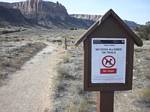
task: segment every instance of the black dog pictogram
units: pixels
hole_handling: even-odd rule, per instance
[[[106,56],[102,59],[102,63],[104,67],[110,68],[114,66],[116,62],[114,57],[112,56]]]

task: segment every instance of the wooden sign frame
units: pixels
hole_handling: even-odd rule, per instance
[[[127,90],[131,90],[132,88],[133,69],[133,64],[134,48],[134,44],[139,45],[137,46],[142,46],[143,44],[142,40],[131,30],[117,14],[111,9],[110,10],[89,28],[81,37],[76,43],[75,45],[78,46],[82,41],[84,45],[84,89],[87,91],[114,91]],[[91,48],[91,41],[93,37],[100,38],[126,38],[126,61],[125,79],[125,83],[91,83]]]
[[[133,71],[133,64],[134,48],[134,44],[139,45],[137,46],[142,46],[143,44],[142,40],[132,31],[116,13],[111,9],[88,29],[75,44],[77,47],[82,41],[84,45],[84,90],[89,91],[100,91],[100,92],[97,97],[97,112],[113,112],[114,110],[114,91],[130,90],[132,89]],[[109,75],[109,79],[107,76],[107,81],[101,79],[105,76],[96,76],[99,75],[105,75],[101,71],[101,70],[105,70],[105,72],[107,67],[109,67],[118,67],[119,68],[112,68],[117,71],[117,69],[120,71],[118,72],[113,72],[116,74],[114,75],[123,76],[123,81],[116,81],[116,80],[112,83],[108,83],[112,81],[111,78],[114,78],[112,74],[111,75],[112,71]],[[109,46],[111,50],[110,45],[117,46],[113,43],[115,39],[119,40],[123,40],[124,41],[118,43],[124,44],[116,47],[120,48],[123,52],[115,52],[113,58],[113,55],[107,55],[108,53],[111,54],[111,53],[106,51],[105,53],[102,53],[102,50],[95,50],[98,49],[104,48]],[[121,58],[123,57],[124,59],[123,64],[125,64],[125,66],[121,67],[118,65],[116,66],[115,66],[116,60],[117,58],[119,64],[121,63]],[[113,64],[109,64],[112,66],[109,66],[105,63],[104,65],[104,59],[105,61],[107,56],[107,61],[109,59],[114,60]],[[104,42],[101,41],[102,39],[109,40],[111,40],[111,44],[104,45]],[[122,53],[124,55],[117,56],[116,54],[118,53]],[[92,76],[91,75],[95,76],[94,77],[94,81]],[[95,43],[94,42],[95,37],[96,39]],[[93,48],[94,52],[91,52]],[[100,44],[98,45],[93,45],[95,44]],[[125,73],[120,72],[125,71]],[[92,38],[94,38],[93,40],[92,42]],[[97,40],[101,40],[99,41],[101,42],[97,41]],[[124,76],[125,74],[125,78],[124,80]]]
[[[133,57],[134,45],[132,41],[130,41],[130,38],[127,38],[127,47],[126,64],[126,74],[125,83],[91,83],[91,39],[93,38],[89,38],[84,41],[84,69],[84,89],[88,91],[109,91],[126,90],[131,90],[132,88],[132,80],[131,80],[133,76],[133,70],[132,72],[133,66]],[[115,38],[113,37],[112,37],[110,38]]]

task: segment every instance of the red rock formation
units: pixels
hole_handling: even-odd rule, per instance
[[[13,3],[13,8],[16,8],[20,10],[25,17],[30,18],[36,18],[34,17],[38,16],[38,19],[53,18],[60,17],[61,20],[64,20],[68,15],[66,8],[62,5],[57,2],[57,3],[50,2],[46,1],[38,0],[28,0],[24,2],[21,2]]]
[[[27,0],[27,7],[28,5],[27,9],[29,12],[33,11],[34,12],[38,12],[39,6],[41,1],[42,3],[42,0],[41,0]]]

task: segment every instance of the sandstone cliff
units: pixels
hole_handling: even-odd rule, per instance
[[[41,26],[54,28],[52,27],[60,27],[65,28],[74,27],[83,28],[87,28],[90,26],[97,20],[102,16],[100,15],[95,15],[77,14],[69,15],[66,9],[63,5],[58,2],[55,3],[47,1],[39,0],[27,0],[23,2],[10,3],[0,2],[0,6],[2,6],[9,9],[9,10],[13,10],[14,9],[15,11],[10,13],[15,13],[13,14],[16,15],[17,12],[19,16],[14,16],[11,14],[12,15],[10,18],[14,20],[22,21],[23,23],[21,24],[24,24],[23,18],[25,18],[26,22],[28,21],[30,25],[31,24],[39,25]],[[138,25],[137,24],[131,21],[125,21],[130,27],[134,28]],[[7,18],[7,16],[9,16],[7,12],[5,15],[6,16],[5,18]],[[20,15],[21,13],[22,15],[22,16]],[[7,23],[7,19],[6,20]]]
[[[27,19],[23,16],[19,10],[15,9],[13,9],[9,7],[0,6],[0,26],[4,26],[15,25],[15,26],[22,25],[29,25],[29,23]]]
[[[54,22],[63,21],[68,17],[69,17],[69,16],[65,7],[59,3],[58,2],[56,3],[46,1],[38,0],[28,0],[24,2],[21,2],[13,3],[13,8],[18,9],[20,10],[25,17],[29,19],[33,19],[35,21],[40,24],[46,24],[44,25],[52,24]]]

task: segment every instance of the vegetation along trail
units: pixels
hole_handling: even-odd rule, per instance
[[[54,46],[50,45],[47,46],[47,47],[40,52],[29,61],[25,63],[21,70],[20,70],[13,74],[10,80],[7,85],[2,86],[0,89],[0,112],[42,112],[48,110],[49,110],[51,103],[49,99],[50,99],[50,95],[52,88],[52,80],[54,77],[55,73],[54,69],[57,64],[60,60],[60,53],[59,55],[60,50],[58,51]]]

